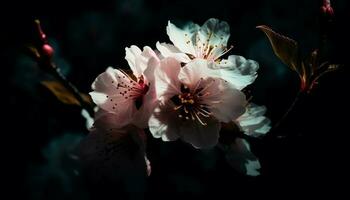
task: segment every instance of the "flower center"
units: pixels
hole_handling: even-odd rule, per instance
[[[135,100],[135,105],[138,110],[141,106],[143,102],[143,96],[148,92],[149,88],[149,84],[146,84],[144,81],[144,76],[143,78],[142,74],[140,78],[139,76],[138,83],[141,89],[141,93]]]
[[[147,84],[145,83],[143,75],[141,75],[138,79],[138,83],[141,89],[142,96],[143,95],[144,95],[148,92],[149,88],[149,84]]]
[[[207,105],[201,103],[201,99],[203,96],[202,92],[201,94],[201,89],[195,89],[197,90],[191,92],[189,88],[183,84],[181,84],[181,94],[173,96],[171,99],[172,101],[175,105],[173,109],[178,112],[178,117],[184,120],[188,120],[197,121],[204,126],[208,124],[202,119],[205,118],[209,118],[211,114],[209,110]]]
[[[224,38],[222,35],[220,38],[220,42],[216,44],[210,44],[212,37],[215,37],[212,32],[209,33],[207,37],[206,41],[202,41],[199,35],[202,34],[198,32],[196,35],[196,38],[193,44],[196,50],[196,55],[187,55],[192,59],[197,58],[201,58],[215,62],[219,62],[222,56],[229,52],[233,47],[233,46],[228,47],[223,43]],[[186,43],[189,44],[191,43],[191,40],[187,33],[185,36],[188,39]]]
[[[129,76],[125,71],[120,70],[123,74],[123,76],[118,76],[118,80],[122,80],[117,84],[116,89],[118,91],[118,95],[121,95],[125,100],[130,99],[134,100],[136,108],[138,109],[140,108],[142,104],[143,96],[148,92],[149,88],[149,84],[146,84],[143,75],[137,78],[133,76]],[[111,82],[114,83],[114,81]]]

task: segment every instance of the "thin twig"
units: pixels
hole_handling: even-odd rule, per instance
[[[48,42],[46,34],[43,31],[41,27],[40,22],[39,20],[35,20],[37,35],[38,33],[38,40],[36,44],[35,54],[34,56],[41,69],[45,70],[56,78],[63,84],[65,88],[69,90],[80,104],[80,106],[84,109],[92,116],[94,115],[94,111],[92,105],[91,105],[85,101],[78,89],[62,74],[60,68],[52,61],[53,53],[54,55],[54,50]]]
[[[296,104],[299,100],[302,93],[303,93],[302,90],[299,90],[299,91],[296,96],[293,102],[292,102],[287,110],[277,123],[274,125],[273,130],[278,128],[282,122],[286,119],[289,114],[294,108]]]
[[[75,85],[70,82],[63,74],[59,68],[53,63],[52,64],[53,66],[52,75],[60,81],[74,96],[79,102],[82,108],[86,110],[91,115],[89,116],[94,116],[94,112],[93,107],[84,100],[81,94]]]

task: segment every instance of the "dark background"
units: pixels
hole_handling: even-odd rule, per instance
[[[300,101],[287,119],[279,128],[263,139],[251,141],[253,151],[259,158],[262,166],[261,177],[246,177],[236,172],[227,165],[219,150],[205,151],[198,151],[181,142],[167,143],[148,137],[148,155],[152,165],[152,176],[146,180],[147,186],[138,178],[130,179],[125,188],[112,183],[102,190],[92,188],[74,172],[76,164],[66,160],[67,152],[71,151],[87,133],[79,109],[59,103],[39,82],[43,80],[53,80],[50,76],[39,70],[33,61],[23,53],[24,47],[33,40],[33,20],[37,18],[41,20],[43,28],[56,50],[55,61],[71,81],[83,92],[88,93],[95,77],[109,66],[127,68],[124,48],[134,44],[140,47],[147,45],[154,48],[157,41],[169,42],[165,29],[168,19],[179,26],[190,20],[202,25],[208,18],[214,17],[229,22],[231,29],[231,37],[229,43],[235,46],[231,53],[241,55],[259,62],[260,66],[258,79],[250,88],[255,103],[266,106],[268,110],[267,115],[274,124],[282,116],[297,93],[299,84],[296,74],[292,72],[276,58],[264,34],[254,27],[265,24],[298,41],[304,55],[319,45],[319,9],[321,1],[316,0],[304,1],[300,0],[294,1],[265,0],[261,1],[228,1],[220,0],[190,1],[186,0],[168,1],[121,0],[104,2],[43,1],[27,2],[12,1],[8,10],[2,13],[2,41],[5,58],[1,67],[6,84],[3,90],[4,108],[6,117],[2,140],[6,161],[2,164],[7,169],[3,171],[6,178],[5,185],[10,186],[9,195],[32,199],[88,199],[96,195],[112,195],[110,199],[126,199],[130,197],[137,199],[144,195],[146,199],[157,198],[175,199],[184,198],[218,198],[226,195],[231,198],[258,196],[273,196],[283,199],[291,195],[298,197],[308,194],[313,196],[326,194],[341,195],[346,185],[348,149],[346,138],[348,118],[347,92],[348,57],[347,47],[349,31],[345,28],[348,24],[348,1],[340,0],[332,2],[336,17],[331,31],[330,42],[330,61],[343,64],[339,70],[325,75],[311,93]]]

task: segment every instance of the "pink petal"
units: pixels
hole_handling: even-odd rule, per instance
[[[178,77],[182,83],[186,84],[191,89],[193,89],[200,80],[200,79],[204,79],[208,77],[219,77],[219,71],[208,68],[208,63],[206,60],[202,59],[195,59],[184,66],[181,70]]]
[[[179,123],[180,123],[177,116],[177,113],[172,109],[174,105],[170,102],[168,103],[170,104],[162,104],[157,107],[150,118],[148,123],[150,132],[152,133],[153,137],[158,138],[162,138],[163,141],[173,141],[178,139],[179,137]]]
[[[180,63],[175,59],[170,57],[171,58],[166,58],[161,61],[160,66],[155,71],[155,90],[157,97],[157,99],[166,99],[171,98],[174,94],[179,94],[180,90],[180,84],[181,84],[177,78],[180,71],[181,67]]]
[[[96,112],[95,117],[94,127],[105,130],[118,129],[124,127],[132,122],[133,118],[133,114],[137,111],[133,110],[135,106],[131,104],[121,107],[126,110],[121,110],[121,112],[116,113],[112,113],[101,109]]]
[[[245,95],[240,91],[235,88],[230,84],[226,82],[221,79],[207,79],[210,80],[215,80],[215,84],[211,84],[213,85],[207,89],[208,95],[202,98],[203,103],[210,106],[210,110],[215,118],[222,122],[227,123],[237,118],[242,115],[245,111],[245,107],[247,103]]]
[[[161,43],[157,42],[156,45],[157,49],[159,50],[163,57],[172,57],[179,61],[180,62],[187,63],[191,61],[191,60],[186,54],[182,52],[177,48],[174,46],[170,44],[165,43]]]
[[[93,100],[96,105],[101,108],[109,112],[115,113],[119,113],[125,111],[132,111],[131,103],[135,101],[134,100],[133,95],[139,95],[132,91],[128,91],[127,87],[140,87],[138,84],[125,74],[120,71],[116,69],[108,68],[105,72],[99,75],[94,82],[92,86],[94,91],[89,93]]]
[[[126,54],[125,58],[127,61],[130,67],[133,72],[133,73],[136,77],[140,77],[142,75],[144,68],[146,68],[145,63],[140,62],[139,58],[142,52],[141,51],[137,46],[133,45],[130,48],[126,47],[125,50]]]
[[[182,123],[180,129],[180,134],[182,139],[187,142],[191,144],[196,148],[209,148],[213,147],[218,143],[219,133],[219,132],[221,128],[221,124],[217,121],[213,119],[209,120],[206,120],[207,124],[208,125],[204,126],[196,121],[187,121]]]

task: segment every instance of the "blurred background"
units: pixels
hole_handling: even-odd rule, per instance
[[[42,26],[55,50],[54,60],[71,82],[83,92],[88,93],[94,78],[109,66],[127,68],[124,48],[131,45],[155,47],[157,41],[170,42],[165,29],[169,19],[179,27],[189,21],[201,24],[213,17],[229,22],[231,30],[229,43],[235,46],[231,52],[260,62],[259,77],[249,89],[253,97],[253,102],[268,107],[267,115],[273,123],[278,121],[291,103],[298,91],[299,83],[297,75],[282,64],[274,54],[264,34],[254,27],[264,24],[296,40],[305,55],[319,45],[320,39],[319,33],[320,29],[319,12],[322,0],[290,0],[286,1],[272,0],[251,1],[243,0],[192,0],[167,1],[127,0],[81,2],[62,1],[10,1],[8,12],[3,12],[2,39],[5,58],[1,66],[5,86],[3,94],[6,121],[2,140],[6,161],[2,164],[5,168],[6,185],[12,187],[11,194],[26,199],[91,199],[111,195],[111,199],[143,199],[164,198],[168,199],[191,198],[246,197],[266,195],[283,198],[292,194],[298,197],[306,194],[315,195],[326,193],[336,195],[346,186],[337,185],[337,191],[330,188],[345,178],[348,147],[346,141],[348,113],[347,99],[348,49],[348,34],[347,26],[349,2],[345,0],[331,1],[335,12],[335,18],[330,37],[330,61],[344,65],[337,71],[325,75],[308,97],[299,102],[286,120],[272,135],[260,140],[250,141],[253,153],[259,157],[262,167],[260,177],[248,177],[240,174],[228,166],[219,150],[199,151],[181,142],[165,143],[148,136],[147,153],[152,165],[152,175],[146,179],[136,168],[112,178],[118,179],[118,183],[102,181],[103,189],[96,189],[85,181],[78,169],[79,165],[71,152],[88,133],[79,108],[62,104],[39,82],[45,80],[54,80],[51,76],[40,70],[32,59],[24,53],[25,47],[35,38],[33,20],[40,19]]]

